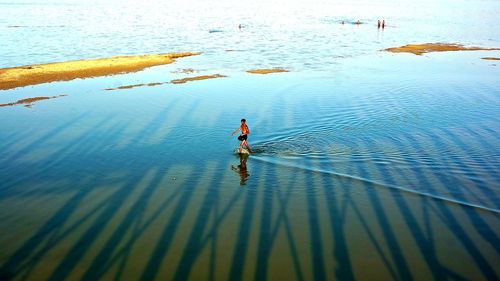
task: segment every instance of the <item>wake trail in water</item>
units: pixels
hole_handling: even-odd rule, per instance
[[[405,187],[391,184],[383,183],[379,181],[368,179],[361,177],[353,175],[317,168],[312,168],[307,166],[294,163],[291,163],[260,155],[258,154],[264,151],[257,150],[258,153],[253,155],[252,159],[258,160],[258,161],[280,165],[295,168],[297,168],[317,173],[326,174],[332,175],[341,178],[346,178],[366,183],[375,187],[389,188],[402,191],[416,195],[434,199],[467,207],[481,210],[491,212],[496,214],[500,214],[500,210],[469,202],[459,200],[434,194],[428,192],[415,190],[410,188]]]

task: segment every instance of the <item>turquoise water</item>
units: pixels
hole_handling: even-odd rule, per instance
[[[386,53],[379,50],[411,43],[447,42],[486,47],[500,47],[499,20],[500,3],[496,1],[388,2],[293,2],[215,3],[146,1],[142,4],[97,1],[87,2],[65,1],[49,3],[35,2],[0,2],[0,67],[108,56],[199,50],[203,55],[179,59],[173,64],[151,68],[135,73],[54,83],[0,91],[0,104],[37,96],[68,95],[35,103],[30,107],[0,107],[0,280],[445,280],[495,280],[500,278],[500,197],[500,114],[500,71],[497,62],[480,59],[500,56],[500,51],[449,52],[422,55]],[[239,141],[229,135],[245,117],[251,130],[249,141],[255,153],[246,159],[232,154]],[[227,78],[109,91],[103,89],[129,85],[157,82],[204,74],[224,74]],[[254,68],[285,67],[289,72],[255,76],[244,71]],[[378,31],[375,21],[384,18],[389,26]],[[191,67],[196,73],[181,73]],[[364,24],[350,24],[360,19]]]

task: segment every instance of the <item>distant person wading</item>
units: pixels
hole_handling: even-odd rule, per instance
[[[377,25],[380,30],[381,26],[383,30],[385,27],[385,20],[380,21],[379,19]]]

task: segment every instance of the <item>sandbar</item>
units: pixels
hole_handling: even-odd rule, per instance
[[[205,75],[192,77],[188,77],[180,79],[175,79],[170,81],[170,83],[175,84],[180,84],[185,83],[191,81],[201,80],[210,79],[227,77],[228,76],[217,74],[213,74],[215,75]]]
[[[265,74],[274,73],[289,72],[288,70],[281,68],[274,68],[272,69],[257,69],[249,70],[245,71],[248,73],[255,74]]]
[[[500,58],[496,57],[484,57],[480,59],[487,60],[500,60]]]
[[[61,95],[49,97],[43,96],[39,97],[35,97],[23,99],[17,101],[12,103],[4,104],[0,104],[0,107],[11,106],[22,104],[25,104],[26,108],[27,107],[31,106],[32,103],[43,100],[52,99],[66,96],[68,95],[62,94]]]
[[[191,52],[184,52],[182,53],[175,53],[133,56],[121,56],[106,58],[84,60],[61,62],[25,66],[0,69],[0,90],[5,90],[32,85],[58,81],[67,81],[79,78],[85,78],[135,72],[142,70],[149,67],[173,63],[175,59],[188,56],[198,55],[201,53]]]
[[[489,50],[500,50],[499,48],[494,48],[472,47],[466,47],[460,44],[450,43],[428,43],[424,44],[409,44],[401,47],[389,48],[385,49],[385,51],[396,53],[404,52],[408,53],[412,53],[417,55],[421,55],[425,53],[434,52],[457,51],[466,51]]]
[[[217,78],[226,77],[228,77],[223,75],[217,74],[213,74],[215,75],[207,75],[191,77],[187,77],[185,78],[172,80],[169,82],[156,82],[144,84],[140,84],[128,85],[121,86],[114,88],[109,88],[105,89],[106,91],[119,90],[128,89],[147,86],[148,87],[156,86],[170,83],[173,84],[182,84],[191,81],[210,79]]]
[[[170,82],[152,82],[154,83],[140,84],[128,85],[120,86],[116,88],[108,88],[104,90],[109,91],[116,90],[129,89],[139,87],[147,86],[148,87],[156,86],[166,84]]]

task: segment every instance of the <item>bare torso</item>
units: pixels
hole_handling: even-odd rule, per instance
[[[242,135],[246,135],[249,134],[249,129],[247,125],[246,124],[242,124],[240,128],[241,128]]]

